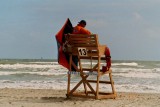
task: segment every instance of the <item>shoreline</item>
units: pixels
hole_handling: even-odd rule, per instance
[[[107,107],[105,106],[112,107],[159,107],[160,105],[160,93],[140,93],[122,92],[117,92],[117,98],[115,99],[103,99],[99,100],[83,98],[72,97],[68,99],[66,97],[66,90],[62,90],[46,89],[23,89],[7,88],[3,88],[1,89],[0,90],[0,107],[59,107],[73,107],[71,106],[78,107]]]

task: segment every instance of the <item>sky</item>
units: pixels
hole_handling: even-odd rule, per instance
[[[160,0],[84,0],[21,0],[1,0],[0,3],[0,59],[6,58],[33,59],[37,59],[41,58],[48,59],[57,59],[57,44],[55,38],[56,33],[61,29],[67,18],[71,20],[73,27],[82,19],[87,21],[87,25],[86,28],[95,34],[99,34],[99,41],[101,44],[105,44],[110,48],[111,54],[113,60],[142,60],[159,61],[160,59],[160,20]]]

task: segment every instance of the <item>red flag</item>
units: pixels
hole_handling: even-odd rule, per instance
[[[69,56],[65,53],[64,53],[62,49],[63,45],[65,42],[65,34],[70,33],[72,33],[73,29],[72,25],[69,19],[70,18],[68,18],[63,26],[60,30],[55,36],[57,41],[58,53],[58,63],[68,69],[69,69],[69,63],[68,59],[69,61]]]

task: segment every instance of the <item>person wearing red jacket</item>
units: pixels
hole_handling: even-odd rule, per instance
[[[85,20],[81,20],[77,25],[77,27],[76,25],[73,29],[73,34],[86,34],[90,35],[91,33],[89,30],[85,29],[86,23],[86,21]],[[110,51],[108,47],[106,47],[105,50],[106,64],[107,65],[102,67],[102,71],[105,72],[109,70],[111,66],[111,60]],[[77,67],[78,64],[78,58],[75,56],[73,56],[73,61]],[[75,70],[72,66],[72,70],[75,71]]]
[[[85,20],[81,20],[77,25],[77,27],[76,25],[73,29],[73,34],[88,34],[88,35],[92,33],[88,30],[86,28],[85,30],[86,22]]]
[[[86,23],[86,21],[84,20],[80,20],[82,21],[78,22],[77,26],[74,27],[73,30],[72,34],[85,34],[90,35],[91,33],[89,30],[85,29]],[[73,56],[72,58],[74,63],[75,63],[76,66],[78,66],[78,60],[77,56]],[[72,67],[72,71],[76,71],[73,66]]]

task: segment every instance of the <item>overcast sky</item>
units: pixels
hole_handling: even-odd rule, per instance
[[[1,0],[0,3],[0,58],[46,58],[57,59],[57,46],[55,38],[55,35],[63,25],[67,18],[69,17],[74,27],[81,19],[87,20],[87,27],[91,32],[99,35],[99,40],[101,44],[107,44],[111,51],[112,59],[117,60],[160,60],[160,4],[160,0],[84,0],[22,0]]]

